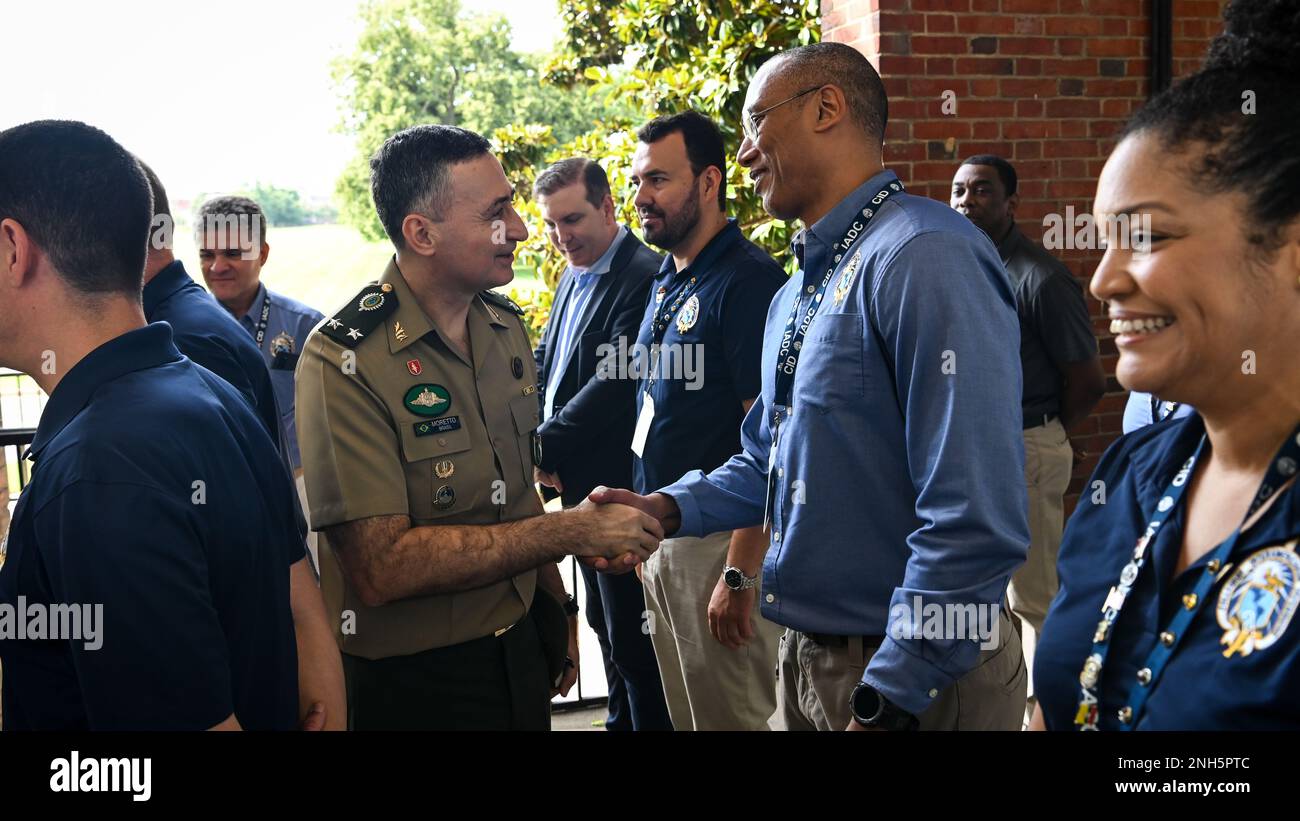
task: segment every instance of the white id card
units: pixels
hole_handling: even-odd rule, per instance
[[[642,457],[649,429],[655,413],[653,397],[645,391],[640,413],[637,421],[631,446],[632,450],[638,458]]]

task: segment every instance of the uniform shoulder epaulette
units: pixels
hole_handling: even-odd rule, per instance
[[[523,309],[509,297],[496,291],[489,290],[485,290],[480,292],[481,297],[501,307],[509,310],[522,317],[525,313]]]
[[[398,300],[390,284],[370,283],[330,318],[326,319],[319,328],[322,333],[349,348],[355,347],[362,339],[382,325],[383,320],[398,308]]]

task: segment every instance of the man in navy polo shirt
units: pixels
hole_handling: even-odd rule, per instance
[[[641,129],[631,179],[646,241],[669,252],[655,280],[636,346],[650,366],[637,389],[638,422],[633,441],[635,488],[644,494],[692,470],[711,470],[726,462],[739,445],[739,427],[761,384],[760,360],[764,321],[771,298],[787,281],[783,271],[767,254],[744,237],[735,220],[726,219],[725,153],[722,136],[714,123],[693,110],[653,120]],[[757,579],[768,540],[759,527],[665,541],[644,565],[647,617],[674,729],[764,730],[775,707],[776,626],[759,615]]]
[[[78,122],[42,121],[0,131],[0,364],[28,373],[51,395],[29,452],[34,476],[18,502],[0,577],[0,658],[4,663],[3,710],[5,729],[292,729],[300,718],[290,574],[307,572],[292,503],[293,491],[267,432],[238,390],[177,352],[168,324],[146,326],[139,298],[152,205],[148,183],[133,157],[103,132]]]

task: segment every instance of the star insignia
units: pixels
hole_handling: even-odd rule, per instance
[[[362,335],[358,330],[354,328],[350,328],[347,336],[355,340],[360,339]]]
[[[335,318],[330,318],[327,323],[331,329],[336,329],[341,327],[341,323]]]

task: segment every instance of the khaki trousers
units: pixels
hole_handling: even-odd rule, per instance
[[[1024,430],[1025,474],[1028,492],[1029,527],[1031,540],[1026,563],[1013,575],[1008,591],[1008,602],[1012,612],[1021,620],[1023,646],[1027,664],[1032,668],[1034,649],[1049,607],[1058,589],[1057,563],[1064,525],[1063,498],[1068,488],[1073,465],[1073,452],[1065,430],[1058,419],[1047,424]],[[1032,715],[1034,700],[1031,690],[1025,714]]]
[[[844,731],[852,720],[849,699],[877,647],[823,646],[798,631],[786,630],[780,641],[778,668],[778,706],[771,725],[773,730]],[[1025,699],[1027,676],[1018,635],[1004,610],[1000,613],[998,646],[981,652],[978,666],[935,697],[929,708],[918,716],[921,730],[1020,730]]]
[[[725,532],[705,537],[666,539],[644,565],[642,577],[647,607],[647,621],[660,670],[668,711],[675,730],[766,730],[776,702],[775,682],[776,650],[781,628],[761,617],[759,612],[760,590],[753,611],[755,634],[746,646],[736,651],[723,646],[710,633],[707,614],[708,604],[724,567],[731,533]]]

